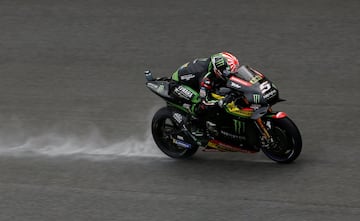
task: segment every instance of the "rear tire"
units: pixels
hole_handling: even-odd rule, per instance
[[[272,127],[270,130],[271,135],[275,141],[268,147],[263,147],[262,150],[267,157],[279,163],[290,163],[297,159],[301,152],[302,148],[302,140],[300,132],[298,128],[290,118],[287,117],[279,119],[272,119]]]
[[[173,118],[173,113],[177,110],[167,107],[163,107],[156,112],[153,118],[152,123],[152,132],[153,138],[155,142],[161,151],[170,157],[180,159],[188,158],[195,154],[199,146],[192,143],[190,148],[186,148],[178,145],[174,143],[174,139],[177,139],[177,135],[183,136],[183,132],[182,129]]]

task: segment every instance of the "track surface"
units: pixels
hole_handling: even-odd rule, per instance
[[[360,93],[358,92],[360,63],[360,2],[355,0],[271,1],[138,1],[89,1],[1,0],[0,8],[0,220],[78,220],[327,220],[358,220],[360,216],[360,144],[359,133]],[[197,153],[192,160],[177,161],[164,157],[147,137],[151,115],[164,103],[144,87],[143,70],[150,68],[156,76],[169,75],[180,65],[196,57],[203,57],[222,50],[229,50],[238,56],[241,62],[256,67],[276,83],[287,102],[277,105],[274,109],[286,111],[302,131],[303,151],[296,163],[289,165],[277,165],[262,155]],[[138,151],[130,157],[126,153],[134,147],[136,139]],[[146,157],[142,151],[155,153]]]

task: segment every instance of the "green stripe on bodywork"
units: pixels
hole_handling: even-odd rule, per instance
[[[213,66],[211,61],[208,66],[208,73],[211,73],[213,70]]]
[[[174,72],[172,76],[172,80],[177,81],[179,81],[178,71],[177,71],[175,72]]]
[[[208,78],[209,76],[210,74],[211,76],[211,71],[209,71],[204,77],[204,78]]]
[[[180,105],[169,102],[168,101],[168,105],[174,107],[183,111],[187,113],[189,113],[189,110]]]
[[[192,115],[195,115],[195,109],[196,105],[194,103],[191,107],[190,110],[180,105],[174,103],[168,102],[168,105],[183,111]]]
[[[191,102],[196,104],[200,102],[201,100],[198,92],[193,89],[190,87],[186,85],[181,85],[193,93],[194,97],[193,95]]]

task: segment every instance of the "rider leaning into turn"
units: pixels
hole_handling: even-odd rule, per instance
[[[232,73],[236,72],[240,65],[238,59],[230,53],[226,52],[222,52],[213,55],[208,58],[199,58],[187,63],[183,65],[172,75],[172,79],[181,85],[186,85],[190,87],[190,90],[185,89],[181,86],[175,87],[172,93],[180,98],[190,100],[195,104],[191,107],[191,111],[197,115],[214,106],[219,101],[212,99],[210,93],[223,86],[225,86],[227,79]]]

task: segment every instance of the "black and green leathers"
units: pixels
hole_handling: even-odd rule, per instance
[[[176,82],[177,86],[173,90],[173,94],[177,96],[182,99],[190,100],[194,104],[192,110],[206,109],[207,106],[211,106],[215,104],[211,96],[211,91],[219,87],[226,82],[222,79],[217,77],[214,73],[212,64],[210,58],[198,58],[181,66],[172,76],[172,80]]]

